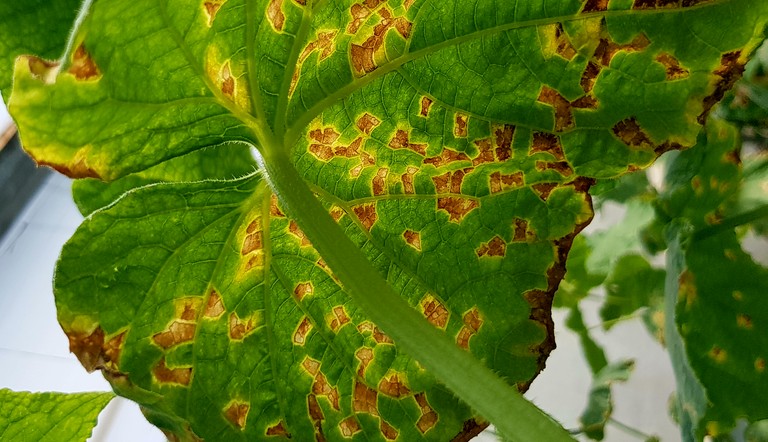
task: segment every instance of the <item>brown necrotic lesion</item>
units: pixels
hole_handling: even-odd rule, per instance
[[[498,171],[495,171],[489,177],[489,188],[491,193],[494,194],[509,190],[518,189],[524,185],[524,174],[521,172],[517,172],[510,174],[504,174]]]
[[[78,80],[82,81],[95,80],[101,77],[101,71],[95,63],[90,54],[86,49],[83,43],[80,43],[72,54],[71,63],[67,72],[74,76]]]
[[[486,243],[483,243],[476,251],[476,255],[481,258],[484,257],[504,257],[506,254],[506,250],[507,244],[500,236],[496,236]]]
[[[447,326],[448,321],[450,317],[450,313],[443,303],[441,302],[431,294],[427,294],[421,301],[420,304],[423,314],[428,321],[436,327],[443,329]]]
[[[414,250],[420,251],[422,250],[421,241],[421,236],[419,232],[411,230],[406,229],[403,233],[403,237],[407,245],[411,246]]]
[[[438,420],[438,415],[429,404],[425,393],[419,393],[414,396],[414,398],[420,408],[421,414],[416,424],[417,427],[422,434],[424,434],[435,426]]]
[[[249,403],[242,401],[233,401],[228,405],[223,414],[228,422],[241,431],[245,428],[248,414],[250,407]]]
[[[192,367],[176,367],[172,368],[167,366],[164,355],[152,369],[152,372],[155,380],[159,383],[165,383],[176,384],[184,386],[188,386],[190,384],[192,376]]]
[[[463,317],[463,325],[456,339],[458,345],[462,348],[469,349],[470,339],[478,333],[484,321],[481,317],[480,313],[476,307],[474,307],[465,313]]]
[[[308,317],[305,316],[300,322],[294,332],[292,341],[296,345],[303,346],[306,342],[307,337],[313,327],[311,322]]]

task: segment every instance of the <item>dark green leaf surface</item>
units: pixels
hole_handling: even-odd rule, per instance
[[[69,33],[82,0],[25,0],[23,1],[5,1],[0,4],[0,88],[4,101],[8,101],[12,79],[13,66],[17,56],[34,54],[52,63],[63,55]],[[33,68],[44,68],[47,61],[41,61]]]
[[[610,329],[616,319],[633,314],[637,310],[646,307],[656,305],[663,296],[665,271],[652,268],[646,259],[639,255],[631,254],[620,257],[610,276],[605,280],[606,299],[600,310],[601,319],[606,323],[605,328]]]
[[[40,393],[16,392],[6,389],[0,389],[0,440],[17,442],[40,442],[83,441],[90,437],[99,414],[115,395],[111,393]]]
[[[589,190],[593,178],[614,177],[649,164],[663,151],[694,145],[704,114],[739,72],[768,16],[768,5],[741,0],[703,1],[694,6],[650,7],[643,2],[613,1],[609,12],[601,2],[390,1],[212,0],[96,0],[74,37],[69,57],[55,78],[35,70],[34,57],[18,62],[11,106],[27,149],[38,160],[72,176],[118,180],[104,192],[93,182],[78,188],[83,212],[89,212],[128,189],[160,180],[175,182],[139,188],[88,218],[62,252],[55,287],[60,320],[84,366],[103,369],[118,391],[140,402],[154,422],[176,437],[228,440],[276,438],[442,440],[475,428],[472,413],[411,358],[401,353],[352,301],[301,229],[311,223],[295,203],[289,220],[269,189],[307,185],[398,294],[460,347],[469,350],[513,385],[526,389],[554,345],[550,309],[574,235],[592,218]],[[238,166],[203,167],[193,152],[214,147],[212,162],[226,160],[232,144],[255,146],[265,161],[287,154],[305,182],[275,183],[269,174],[230,181],[182,182],[202,178],[231,179]]]

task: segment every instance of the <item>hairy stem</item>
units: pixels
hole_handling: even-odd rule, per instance
[[[284,151],[270,148],[263,150],[257,159],[269,182],[287,214],[294,219],[332,270],[354,302],[407,353],[417,360],[443,383],[481,415],[492,422],[505,437],[517,441],[543,440],[554,441],[573,441],[565,430],[469,353],[461,349],[441,331],[434,327],[393,290],[360,250],[333,220],[302,179]]]

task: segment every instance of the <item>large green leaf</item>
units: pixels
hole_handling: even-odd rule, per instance
[[[228,440],[290,435],[297,440],[352,437],[360,439],[441,440],[475,431],[474,413],[413,360],[369,319],[385,316],[358,296],[383,296],[360,290],[350,267],[331,249],[315,251],[340,229],[313,229],[329,213],[390,286],[430,323],[521,390],[536,376],[554,345],[550,309],[574,235],[592,218],[588,189],[594,178],[614,177],[649,164],[663,151],[693,145],[707,111],[738,76],[768,17],[768,4],[737,0],[692,2],[602,1],[432,1],[175,0],[95,0],[73,37],[68,57],[58,71],[43,72],[34,56],[18,62],[11,106],[27,150],[40,162],[73,176],[117,180],[109,195],[154,182],[173,181],[132,190],[115,203],[91,214],[65,248],[54,281],[60,320],[84,366],[103,369],[117,391],[140,402],[150,419],[174,437]],[[207,176],[193,155],[204,148],[219,162],[244,145],[256,147],[263,174],[232,181],[233,167],[214,167]],[[107,204],[108,198],[85,196],[84,213]],[[306,185],[324,205],[323,218],[315,215]],[[420,351],[398,338],[398,344],[414,355]],[[201,176],[218,180],[186,183]]]
[[[91,436],[92,430],[95,426],[98,415],[115,395],[111,393],[40,393],[16,392],[6,389],[0,389],[0,439],[17,442],[35,442],[84,441]]]

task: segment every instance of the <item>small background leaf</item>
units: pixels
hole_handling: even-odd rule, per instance
[[[41,442],[84,441],[90,436],[96,424],[97,416],[113,397],[114,393],[40,393],[16,392],[6,389],[0,389],[0,439],[15,442]]]
[[[628,380],[634,367],[634,361],[622,361],[610,364],[601,369],[594,377],[587,407],[586,408],[580,419],[585,434],[592,439],[597,440],[602,440],[604,436],[604,428],[610,417],[613,409],[611,394],[611,385],[616,382],[620,382]]]

